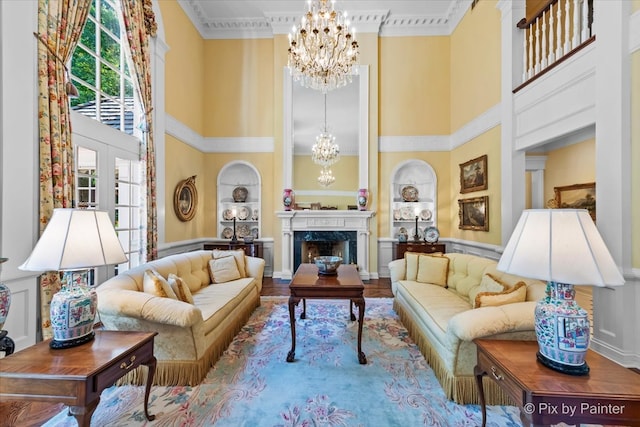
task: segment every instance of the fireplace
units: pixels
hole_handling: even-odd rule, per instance
[[[300,263],[309,261],[309,251],[313,257],[316,252],[320,255],[335,255],[341,252],[345,263],[357,264],[361,278],[367,280],[371,279],[369,269],[370,219],[376,213],[372,211],[309,210],[302,211],[280,211],[275,213],[281,220],[282,237],[281,244],[281,272],[274,272],[274,277],[279,277],[283,279],[291,279]]]
[[[306,231],[294,231],[294,272],[301,263],[310,263],[314,262],[314,257],[328,255],[338,256],[342,257],[344,264],[357,264],[357,233],[354,231]]]

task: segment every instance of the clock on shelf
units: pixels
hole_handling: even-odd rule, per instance
[[[434,226],[430,226],[425,229],[424,238],[425,241],[432,244],[437,242],[440,236],[438,228]]]

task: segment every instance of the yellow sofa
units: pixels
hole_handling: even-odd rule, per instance
[[[222,283],[212,284],[208,264],[213,258],[212,251],[200,250],[186,253],[173,255],[149,262],[124,272],[106,281],[97,288],[99,319],[106,330],[158,331],[154,344],[154,354],[158,361],[154,381],[155,385],[194,385],[200,382],[259,304],[265,261],[261,259],[242,255],[245,261],[246,277]],[[166,279],[172,273],[181,278],[188,286],[193,298],[193,304],[170,298],[153,295],[143,291],[144,272],[152,268]],[[147,369],[137,368],[119,383],[144,384]]]
[[[448,259],[448,270],[444,275],[445,286],[418,282],[416,277],[407,278],[407,274],[415,276],[418,268],[416,259],[428,255],[408,254],[404,258],[389,262],[394,300],[394,308],[435,373],[448,398],[462,404],[479,403],[473,370],[477,360],[476,346],[472,341],[477,338],[527,340],[535,340],[534,313],[536,302],[544,297],[546,284],[542,281],[513,276],[496,270],[496,261],[472,255],[455,253],[442,255]],[[473,308],[474,299],[469,298],[481,290],[480,285],[487,274],[505,286],[505,292],[513,291],[516,283],[525,282],[516,288],[524,301],[508,303],[503,305]],[[485,383],[485,395],[488,404],[513,404],[494,382],[487,379]],[[536,363],[534,354],[531,363]]]

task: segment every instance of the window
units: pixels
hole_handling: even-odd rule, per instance
[[[87,21],[71,60],[71,79],[78,89],[79,97],[71,100],[71,106],[75,111],[129,134],[133,134],[142,111],[131,75],[127,52],[128,48],[121,21],[120,3],[112,0],[93,0]]]
[[[75,199],[77,206],[108,211],[114,222],[115,228],[128,260],[123,264],[95,269],[95,283],[99,284],[110,277],[144,262],[145,215],[144,166],[139,153],[142,134],[137,125],[136,118],[142,117],[141,103],[130,72],[128,45],[122,29],[120,0],[92,0],[91,8],[78,45],[73,54],[70,67],[72,80],[78,89],[79,97],[71,100],[75,159],[76,190]]]

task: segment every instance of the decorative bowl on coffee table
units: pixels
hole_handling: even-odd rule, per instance
[[[337,275],[337,269],[341,264],[343,260],[341,257],[335,256],[319,256],[314,258],[314,262],[318,268],[318,274],[327,276],[332,275]]]

